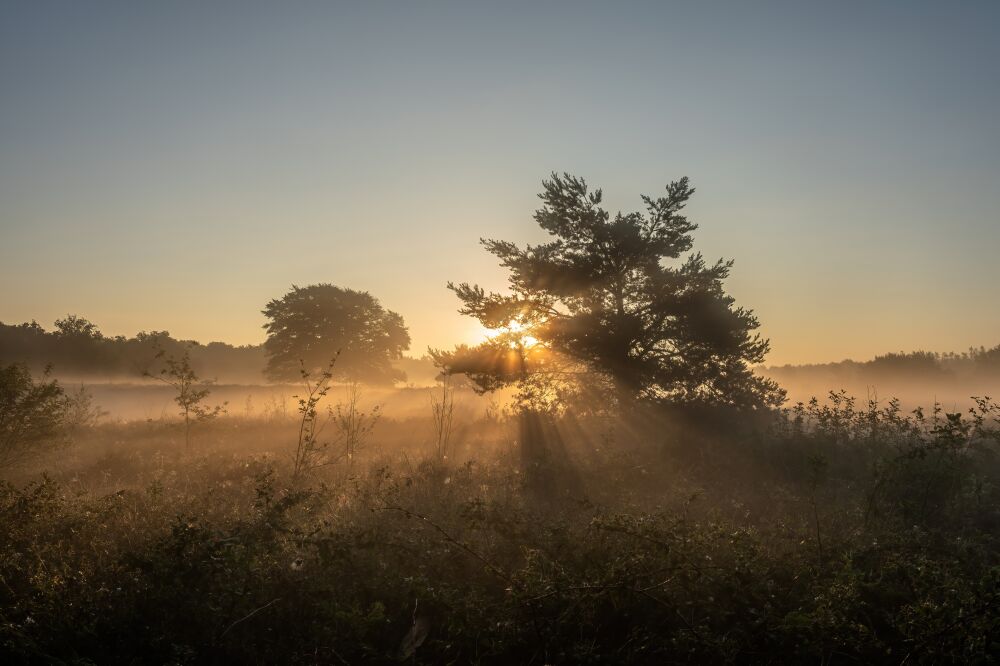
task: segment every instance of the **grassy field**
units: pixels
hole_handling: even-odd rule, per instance
[[[69,446],[11,472],[0,493],[0,643],[9,663],[783,663],[989,663],[1000,655],[1000,487],[995,406],[976,415],[903,415],[886,406],[859,406],[838,398],[780,416],[741,420],[725,414],[637,413],[618,419],[566,415],[529,428],[525,417],[457,417],[447,457],[438,456],[430,417],[379,420],[354,457],[293,477],[290,464],[299,423],[288,415],[228,416],[197,426],[188,448],[176,420],[101,423],[77,431]]]

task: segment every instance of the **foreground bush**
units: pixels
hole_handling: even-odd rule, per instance
[[[589,663],[990,663],[1000,657],[1000,562],[995,406],[985,400],[971,415],[900,415],[895,407],[865,407],[836,394],[829,404],[802,405],[765,432],[685,430],[663,439],[660,424],[641,434],[642,446],[607,445],[613,435],[582,441],[595,424],[562,424],[576,468],[569,484],[566,470],[550,471],[542,488],[498,454],[456,468],[437,462],[414,465],[404,451],[353,476],[347,471],[295,480],[287,464],[247,452],[190,455],[175,441],[173,458],[135,439],[122,442],[129,454],[97,460],[99,478],[144,478],[141,485],[107,481],[103,491],[85,481],[85,469],[60,481],[45,477],[0,487],[0,644],[6,663]],[[101,437],[148,432],[158,432],[150,427],[104,426]]]
[[[63,389],[56,381],[44,376],[39,380],[35,380],[26,366],[21,364],[0,365],[0,470],[11,467],[59,443],[62,437],[66,416],[71,404]]]

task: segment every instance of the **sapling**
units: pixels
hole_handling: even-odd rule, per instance
[[[203,404],[205,400],[210,394],[214,380],[201,380],[192,367],[189,348],[185,348],[184,352],[179,358],[167,353],[164,349],[158,348],[155,358],[163,360],[164,366],[156,376],[147,371],[143,375],[159,380],[175,389],[174,401],[179,406],[184,428],[185,448],[190,448],[191,432],[194,424],[210,421],[225,413],[228,402],[209,407]]]
[[[306,367],[304,361],[300,361],[300,378],[304,391],[302,395],[292,396],[297,398],[300,420],[297,444],[293,460],[293,475],[297,478],[309,470],[333,462],[329,456],[330,443],[319,439],[325,423],[319,420],[318,407],[320,403],[330,390],[334,367],[340,352],[338,351],[316,378]]]

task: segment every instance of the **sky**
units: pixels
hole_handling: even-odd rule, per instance
[[[902,350],[955,350],[1000,344],[1000,2],[357,3],[309,2],[0,2],[0,322],[37,321],[47,326],[68,312],[86,316],[109,335],[168,329],[175,337],[246,344],[264,341],[262,307],[292,286],[326,282],[370,292],[406,319],[413,341],[410,354],[472,340],[482,329],[457,313],[449,279],[503,288],[505,275],[478,243],[483,236],[533,244],[545,239],[532,218],[542,178],[566,170],[601,188],[612,211],[641,209],[640,194],[656,195],[670,181],[688,175],[697,190],[687,212],[698,225],[694,249],[737,262],[726,286],[739,304],[754,309],[773,348],[767,364],[825,362]]]

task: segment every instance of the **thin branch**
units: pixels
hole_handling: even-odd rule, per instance
[[[232,629],[237,625],[247,620],[281,600],[277,598],[270,602],[252,611],[248,614],[232,623],[224,630],[220,636],[220,640]]]

